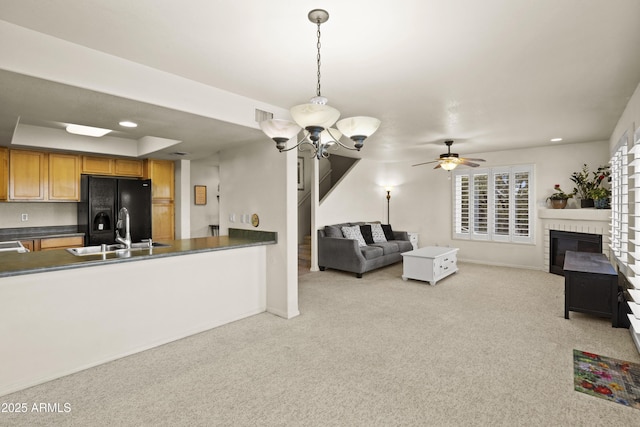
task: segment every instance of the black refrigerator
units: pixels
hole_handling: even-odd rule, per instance
[[[132,242],[138,242],[152,237],[151,198],[151,179],[141,179],[113,178],[99,176],[81,175],[81,199],[78,205],[78,224],[79,232],[85,233],[85,246],[115,243],[116,226],[120,209],[124,207],[128,210],[130,218],[130,231]],[[120,235],[125,236],[124,230],[120,230]]]

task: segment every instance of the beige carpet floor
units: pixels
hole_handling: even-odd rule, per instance
[[[573,348],[640,363],[640,357],[626,329],[614,329],[608,320],[572,312],[570,321],[563,318],[563,278],[543,272],[460,263],[460,272],[432,286],[418,281],[401,281],[401,263],[367,274],[361,279],[336,271],[316,272],[300,276],[300,316],[288,321],[265,313],[0,398],[0,402],[69,403],[69,413],[0,414],[0,426],[309,426],[530,426],[640,426],[640,411],[573,391]]]

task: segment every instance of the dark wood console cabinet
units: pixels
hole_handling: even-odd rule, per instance
[[[566,251],[564,260],[565,292],[565,319],[569,319],[569,311],[573,311],[611,318],[613,327],[618,327],[618,277],[617,273],[605,255],[601,253]]]

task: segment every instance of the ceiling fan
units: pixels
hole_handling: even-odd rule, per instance
[[[451,145],[453,144],[453,140],[446,140],[445,143],[447,147],[448,151],[440,155],[439,159],[427,162],[416,164],[411,166],[416,166],[428,164],[437,162],[438,164],[433,169],[442,168],[448,171],[452,170],[459,165],[464,165],[472,167],[478,167],[479,164],[473,162],[484,162],[484,159],[466,158],[460,157],[458,153],[451,153]]]

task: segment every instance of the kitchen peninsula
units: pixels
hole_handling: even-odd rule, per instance
[[[131,251],[126,257],[116,253],[76,256],[63,249],[22,254],[5,252],[0,260],[0,333],[7,343],[0,348],[0,396],[163,344],[265,311],[266,307],[266,245],[277,244],[277,233],[231,229],[228,236],[163,241],[167,246]]]

